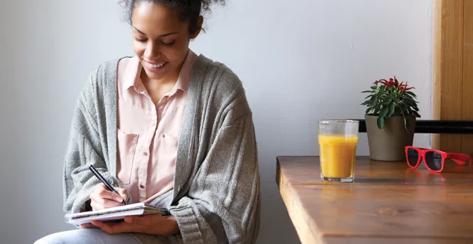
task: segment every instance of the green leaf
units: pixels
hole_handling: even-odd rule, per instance
[[[377,125],[379,129],[383,129],[384,127],[384,117],[379,116],[377,120]]]
[[[388,98],[384,101],[383,102],[383,106],[387,107],[391,105],[390,104],[394,103],[393,102],[392,98]]]
[[[404,126],[405,130],[408,131],[408,121],[405,116],[403,116]]]
[[[380,114],[380,117],[386,117],[389,112],[390,108],[388,107],[383,107],[383,108]]]
[[[392,117],[395,111],[396,104],[395,103],[391,103],[389,109],[389,114],[388,112],[387,117]]]

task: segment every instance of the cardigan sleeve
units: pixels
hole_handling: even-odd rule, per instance
[[[97,125],[96,113],[87,109],[96,108],[98,99],[94,98],[97,96],[96,87],[96,75],[92,74],[87,84],[81,92],[74,110],[71,125],[68,144],[66,152],[63,170],[63,209],[67,212],[81,212],[89,209],[89,196],[93,189],[100,182],[93,175],[88,168],[92,163],[105,178],[116,185],[116,180],[109,174],[103,155],[103,147],[100,142],[100,134]]]
[[[176,206],[171,207],[170,212],[176,218],[184,243],[251,243],[255,242],[259,226],[259,208],[260,204],[259,193],[259,178],[255,134],[250,112],[245,115],[239,117],[230,124],[224,123],[218,130],[214,140],[209,147],[207,155],[198,170],[188,193],[185,197],[181,198]]]

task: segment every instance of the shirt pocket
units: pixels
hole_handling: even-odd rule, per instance
[[[117,168],[117,176],[121,183],[125,185],[130,184],[134,165],[134,158],[139,136],[138,134],[127,133],[122,131],[119,128],[117,133],[118,141],[118,156],[119,158]]]
[[[169,166],[168,163],[172,163],[175,162],[177,156],[178,140],[175,136],[172,135],[167,133],[164,133],[159,135],[158,146],[153,149],[153,155],[156,155],[159,161],[166,163],[163,165]]]
[[[163,144],[162,142],[163,147],[163,151],[168,154],[175,154],[177,153],[178,143],[178,137],[169,133],[164,133],[160,136],[162,137]]]

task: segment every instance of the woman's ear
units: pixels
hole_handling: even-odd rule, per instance
[[[197,20],[197,22],[193,33],[191,33],[191,39],[196,38],[198,36],[202,29],[203,21],[203,16],[199,16]]]

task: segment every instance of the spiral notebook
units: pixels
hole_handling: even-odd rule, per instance
[[[109,221],[120,220],[127,216],[135,216],[153,214],[169,215],[169,211],[165,208],[158,208],[150,205],[144,202],[139,202],[141,203],[136,203],[94,211],[89,211],[77,213],[67,214],[64,216],[66,222],[71,224],[78,225],[82,224],[89,223],[93,220],[102,221]]]

